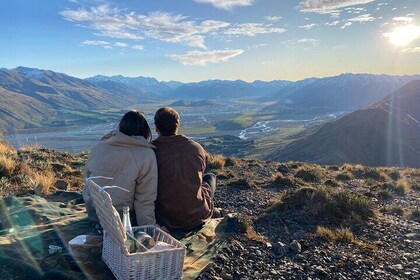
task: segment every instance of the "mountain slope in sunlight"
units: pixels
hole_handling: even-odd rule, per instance
[[[95,86],[84,80],[53,71],[22,67],[18,67],[11,70],[0,68],[0,92],[1,96],[0,105],[0,129],[5,130],[36,127],[44,125],[48,125],[55,121],[62,123],[68,121],[69,115],[74,116],[75,112],[85,112],[81,114],[92,114],[99,113],[100,110],[119,109],[139,102],[140,98],[145,98],[141,93],[123,87],[113,88],[106,88]]]
[[[300,139],[273,153],[268,158],[274,160],[297,160],[327,164],[358,163],[374,166],[381,166],[390,165],[420,167],[420,110],[418,106],[420,102],[420,80],[411,82],[379,102],[365,109],[356,111],[352,113],[313,130]]]

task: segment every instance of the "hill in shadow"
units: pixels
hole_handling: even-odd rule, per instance
[[[359,163],[371,166],[405,166],[420,167],[420,111],[418,107],[420,103],[420,80],[411,82],[379,102],[365,109],[357,111],[324,125],[309,132],[300,139],[275,152],[267,158],[281,161],[290,160],[296,160],[326,164]]]

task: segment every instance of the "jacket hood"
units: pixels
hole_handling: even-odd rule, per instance
[[[148,142],[147,141],[143,136],[128,136],[124,134],[117,130],[114,130],[104,136],[103,138],[105,142],[111,145],[118,146],[128,147],[139,146],[150,148],[156,148],[156,147]]]
[[[153,140],[153,143],[170,143],[184,141],[189,141],[189,138],[184,135],[174,135],[170,136],[159,136],[157,139]]]

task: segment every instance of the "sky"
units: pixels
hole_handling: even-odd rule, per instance
[[[145,76],[165,81],[173,80],[187,82],[215,79],[254,81],[259,80],[299,80],[310,77],[334,76],[343,73],[367,73],[400,75],[420,73],[420,0],[169,0],[120,0],[1,0],[0,5],[0,66],[9,69],[22,66],[53,70],[77,77],[84,78],[100,74],[104,75]]]

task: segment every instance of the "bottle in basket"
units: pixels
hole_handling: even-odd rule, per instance
[[[127,246],[130,253],[135,252],[136,250],[135,242],[131,237],[133,236],[133,232],[130,219],[129,211],[129,207],[124,207],[123,210],[123,216],[122,223],[127,235],[127,239],[125,241],[126,246]]]
[[[155,245],[155,241],[150,235],[143,231],[139,230],[138,230],[134,232],[134,236],[138,243],[139,242],[142,246],[146,247],[144,248],[140,246],[137,247],[137,250],[141,252],[145,251],[145,249],[148,250],[154,247]]]

